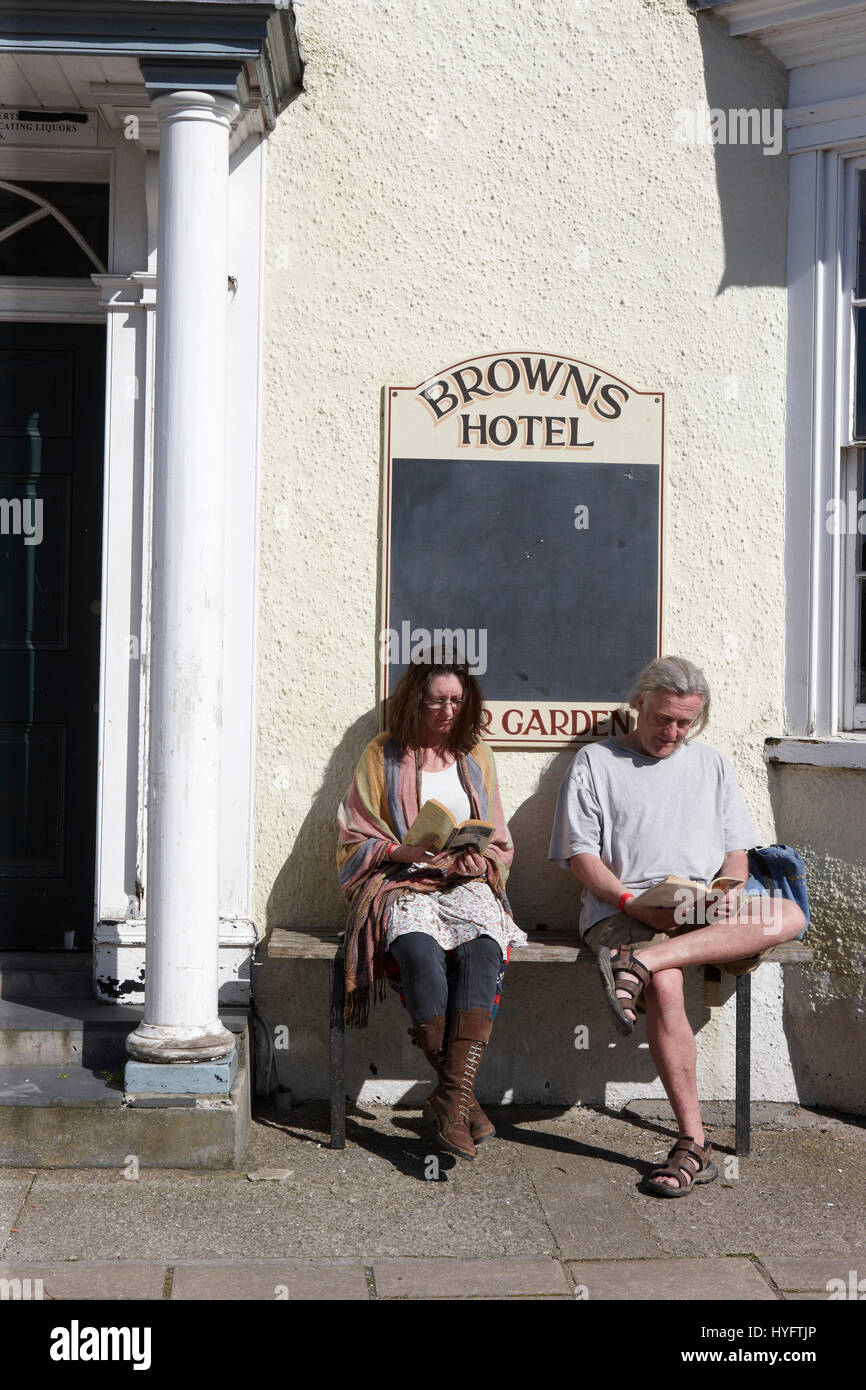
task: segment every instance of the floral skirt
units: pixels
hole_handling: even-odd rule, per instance
[[[505,961],[510,946],[525,944],[528,938],[505,909],[488,884],[480,879],[474,879],[445,890],[426,893],[405,892],[399,895],[391,906],[385,941],[388,949],[397,937],[412,932],[422,932],[433,937],[446,952],[483,934],[496,940]]]

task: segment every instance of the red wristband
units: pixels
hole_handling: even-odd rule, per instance
[[[629,891],[625,891],[619,898],[618,903],[619,911],[623,913],[625,903],[636,896],[635,894]]]
[[[390,860],[393,850],[397,846],[393,843],[389,843],[386,853],[386,857]]]

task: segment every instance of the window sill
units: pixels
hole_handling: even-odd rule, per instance
[[[808,738],[788,737],[766,738],[764,748],[764,761],[771,764],[807,765],[831,768],[854,769],[866,769],[866,731],[862,734],[850,733],[830,738]]]

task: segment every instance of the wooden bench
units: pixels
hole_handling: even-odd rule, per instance
[[[342,933],[338,928],[312,929],[305,933],[276,927],[262,946],[266,956],[273,959],[322,959],[327,961],[329,976],[329,1080],[331,1148],[345,1148],[346,1100],[344,1078],[344,971]],[[736,977],[735,1116],[735,1152],[740,1156],[750,1151],[751,1028],[751,973]],[[595,964],[596,958],[588,948],[582,946],[577,931],[528,931],[529,943],[512,950],[509,968],[522,964]],[[812,961],[812,951],[801,940],[777,945],[767,953],[766,959],[783,964],[803,964]],[[722,967],[704,967],[709,971]]]

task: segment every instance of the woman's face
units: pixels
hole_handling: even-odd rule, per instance
[[[457,674],[441,674],[432,677],[428,682],[424,692],[422,708],[424,717],[423,730],[425,745],[439,744],[445,741],[460,711],[460,703],[464,697],[463,685]]]

